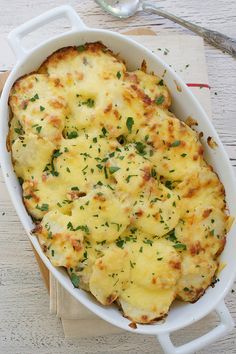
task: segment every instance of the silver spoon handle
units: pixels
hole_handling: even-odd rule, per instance
[[[143,2],[142,5],[143,10],[150,10],[155,13],[159,15],[183,26],[196,33],[200,36],[204,38],[207,42],[225,52],[229,53],[232,57],[236,58],[236,40],[225,35],[219,32],[210,30],[200,26],[194,24],[162,10],[154,4],[147,3]]]

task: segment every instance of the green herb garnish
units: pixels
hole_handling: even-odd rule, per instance
[[[86,49],[85,45],[79,45],[81,46],[77,46],[76,48],[78,52],[82,52],[86,50]]]
[[[34,102],[38,99],[39,99],[39,97],[37,93],[32,97],[29,99],[31,100],[29,101]]]
[[[105,137],[107,133],[107,131],[105,127],[103,127],[102,130],[103,136]]]
[[[121,239],[117,239],[116,242],[117,247],[124,249],[122,248],[124,248],[125,240]]]
[[[164,102],[165,98],[162,94],[160,97],[159,95],[159,97],[155,99],[155,103],[158,105],[162,104]]]
[[[78,132],[77,131],[74,131],[67,133],[68,140],[69,139],[77,138],[78,136]]]
[[[48,211],[49,205],[45,203],[43,203],[40,207],[37,203],[36,208],[37,209],[43,211]]]
[[[74,286],[74,287],[78,288],[80,281],[79,275],[78,277],[75,273],[72,273],[71,276],[71,281]]]
[[[130,180],[133,176],[134,177],[139,176],[137,175],[127,175],[129,176],[125,179],[128,184]]]
[[[83,105],[86,105],[90,108],[94,107],[95,103],[94,99],[90,98],[88,98],[87,101],[82,102]]]
[[[182,251],[187,249],[186,245],[181,243],[175,243],[177,244],[173,245],[174,248],[178,250]]]
[[[113,174],[120,169],[120,167],[112,166],[109,167],[109,171],[112,175]]]
[[[143,243],[147,244],[151,246],[152,246],[153,242],[152,240],[148,239],[146,240],[144,240]]]
[[[135,142],[135,147],[137,151],[140,155],[144,155],[146,154],[145,147],[146,149],[146,144],[145,146],[142,142]]]
[[[132,127],[134,123],[134,119],[132,117],[128,117],[126,121],[126,125],[129,132],[130,134],[132,131]]]
[[[178,147],[181,143],[181,141],[179,140],[177,140],[173,142],[170,146],[171,147]]]

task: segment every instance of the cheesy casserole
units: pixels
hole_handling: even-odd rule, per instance
[[[118,304],[127,318],[136,323],[150,323],[165,316],[175,298],[190,302],[196,301],[213,281],[219,264],[218,257],[223,250],[230,217],[226,213],[223,187],[216,174],[203,158],[203,147],[196,132],[170,112],[171,98],[163,79],[146,72],[145,62],[140,69],[129,73],[123,61],[100,43],[89,43],[81,46],[63,48],[52,54],[36,71],[17,80],[12,88],[9,102],[11,114],[8,144],[11,151],[14,168],[22,186],[24,204],[36,224],[35,232],[44,251],[54,266],[61,266],[66,268],[75,287],[91,292],[102,305]]]

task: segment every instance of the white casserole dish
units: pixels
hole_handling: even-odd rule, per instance
[[[236,216],[236,182],[228,158],[213,126],[200,105],[187,87],[168,65],[142,46],[122,35],[105,30],[90,29],[84,25],[74,10],[68,6],[62,6],[49,11],[15,29],[9,35],[9,41],[17,58],[17,62],[6,83],[2,93],[0,109],[0,129],[1,133],[0,152],[2,170],[10,196],[21,221],[33,245],[44,263],[62,285],[80,302],[100,317],[114,325],[131,332],[149,335],[156,335],[166,353],[176,353],[180,354],[191,353],[202,348],[232,330],[234,322],[223,300],[231,287],[236,274],[236,239],[233,235],[236,231],[235,224],[228,235],[226,245],[221,257],[221,261],[227,264],[219,276],[220,281],[216,283],[215,288],[209,287],[204,296],[193,304],[175,302],[171,307],[169,314],[164,323],[159,323],[148,325],[138,325],[136,330],[127,325],[131,322],[122,316],[116,307],[105,307],[101,305],[87,292],[74,288],[66,272],[62,269],[53,267],[42,251],[36,237],[31,235],[31,230],[35,227],[23,204],[21,188],[12,167],[11,156],[6,147],[6,142],[8,131],[9,110],[8,105],[9,90],[16,79],[37,69],[40,64],[53,52],[62,47],[82,44],[86,42],[101,41],[113,51],[123,57],[131,71],[140,66],[142,59],[146,60],[148,69],[160,76],[166,71],[164,78],[173,98],[172,110],[177,116],[184,120],[189,116],[194,117],[198,122],[198,131],[204,132],[203,142],[205,150],[205,158],[213,167],[218,174],[226,190],[226,199],[231,216]],[[220,317],[220,324],[208,333],[190,342],[179,347],[175,347],[170,340],[170,333],[189,325],[205,316],[215,309]],[[43,25],[62,17],[66,17],[70,21],[71,29],[66,33],[50,39],[28,51],[21,45],[21,41],[24,36]],[[208,136],[212,136],[219,146],[215,150],[211,149],[206,142]],[[181,88],[181,92],[176,89],[177,85]]]

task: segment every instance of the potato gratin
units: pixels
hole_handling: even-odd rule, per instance
[[[8,143],[12,156],[15,171],[22,185],[24,204],[37,225],[34,231],[44,251],[54,266],[61,266],[66,268],[75,287],[91,292],[102,305],[110,305],[116,301],[127,318],[136,323],[150,323],[166,315],[175,297],[190,302],[196,301],[213,281],[219,264],[218,257],[224,248],[226,231],[230,219],[225,210],[224,189],[216,174],[203,158],[203,148],[197,133],[170,112],[171,97],[162,79],[153,74],[147,74],[144,62],[140,70],[128,72],[124,63],[101,43],[90,43],[77,47],[66,47],[52,54],[37,71],[19,79],[12,87],[9,104],[12,112]]]

